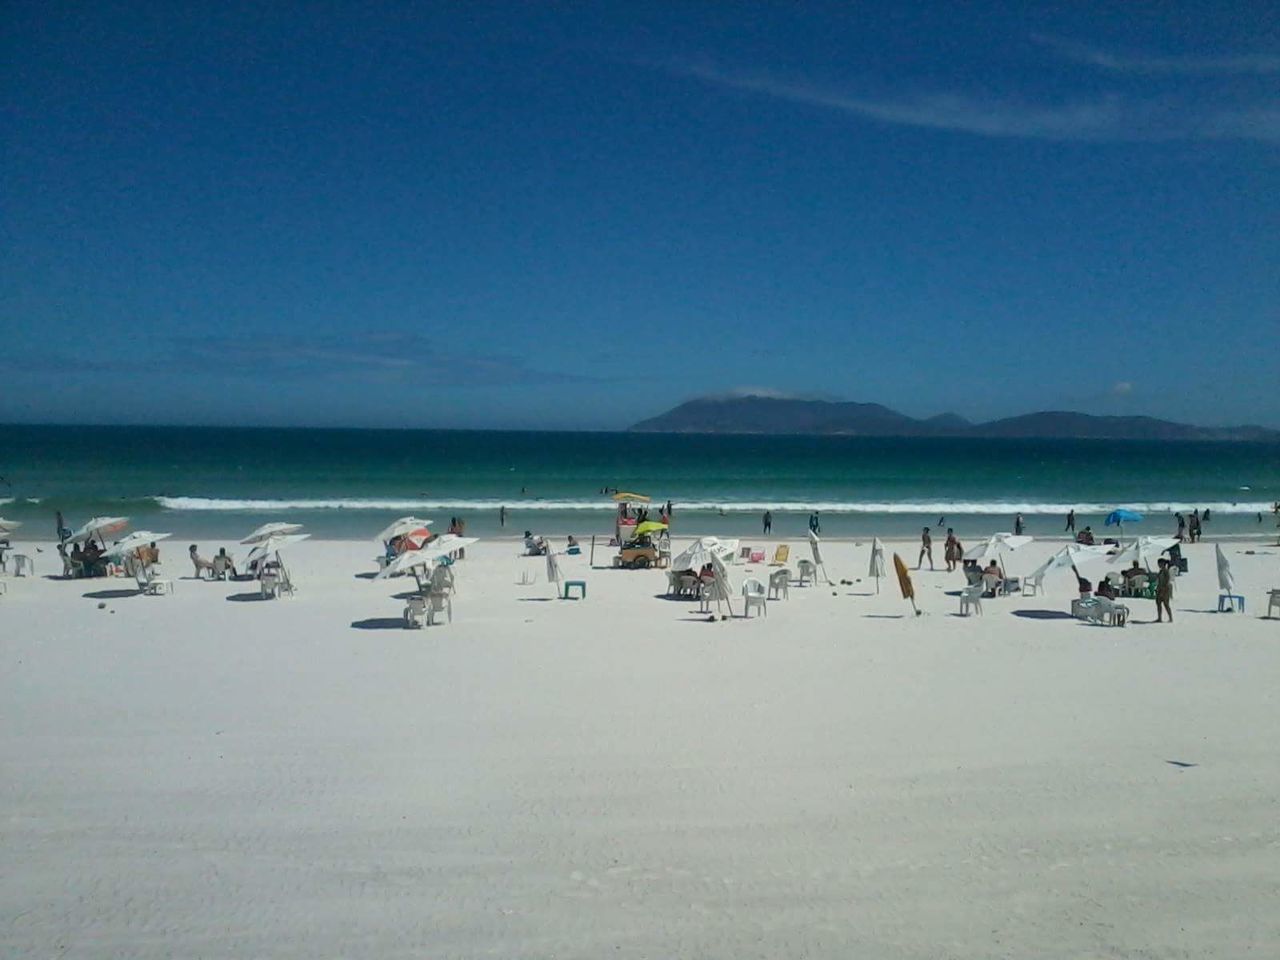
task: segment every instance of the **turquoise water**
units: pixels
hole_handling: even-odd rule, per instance
[[[829,437],[668,436],[650,434],[12,426],[0,428],[0,514],[26,522],[25,536],[53,537],[53,511],[60,509],[72,528],[97,514],[128,515],[136,526],[186,537],[238,536],[266,520],[285,519],[305,524],[317,536],[369,538],[395,516],[412,513],[446,524],[453,515],[467,519],[469,533],[497,534],[499,506],[508,507],[507,532],[606,533],[611,529],[612,506],[600,489],[619,487],[675,501],[677,532],[757,533],[762,510],[773,509],[775,535],[803,534],[809,510],[819,510],[825,535],[913,535],[942,516],[964,534],[1009,528],[1019,510],[1032,534],[1060,534],[1067,509],[1076,508],[1080,523],[1101,527],[1103,514],[1118,505],[1145,512],[1144,532],[1172,532],[1171,511],[1211,508],[1209,534],[1273,532],[1272,504],[1280,498],[1280,445],[1247,444]]]

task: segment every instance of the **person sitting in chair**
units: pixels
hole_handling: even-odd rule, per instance
[[[211,579],[215,577],[215,568],[213,563],[199,555],[197,544],[191,544],[189,547],[189,555],[195,569],[195,575],[197,579],[201,579],[205,571],[208,571]]]

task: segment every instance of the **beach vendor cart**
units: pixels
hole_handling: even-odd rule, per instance
[[[666,524],[653,521],[642,521],[631,528],[630,539],[620,542],[619,552],[614,559],[614,566],[630,569],[645,569],[651,567],[664,566],[669,556],[669,543],[668,528]]]

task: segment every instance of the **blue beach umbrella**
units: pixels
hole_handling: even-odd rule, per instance
[[[1114,525],[1118,527],[1120,536],[1123,536],[1123,524],[1126,522],[1138,522],[1143,519],[1143,515],[1134,511],[1122,508],[1117,508],[1110,513],[1105,519],[1105,525],[1108,526]]]

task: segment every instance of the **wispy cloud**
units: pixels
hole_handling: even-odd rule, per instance
[[[247,376],[272,375],[302,377],[319,376],[429,383],[434,379],[451,387],[514,385],[540,383],[597,382],[600,378],[593,375],[540,369],[515,356],[452,349],[448,345],[417,334],[389,332],[338,337],[305,337],[275,338],[269,343],[247,343],[231,338],[191,338],[176,343],[177,350],[187,363],[205,367],[216,364],[228,371]]]
[[[733,72],[703,63],[670,68],[675,72],[718,86],[841,112],[861,118],[890,124],[966,133],[980,136],[1061,141],[1156,141],[1230,139],[1280,142],[1280,104],[1204,107],[1168,101],[1133,100],[1116,94],[1092,100],[1042,104],[948,92],[895,97],[881,97],[828,88],[757,73]]]
[[[1066,58],[1116,73],[1156,75],[1206,76],[1243,75],[1266,75],[1280,73],[1280,54],[1266,53],[1239,53],[1208,56],[1186,55],[1173,56],[1136,53],[1118,53],[1081,43],[1049,35],[1037,34],[1032,37],[1037,42],[1051,48]]]

